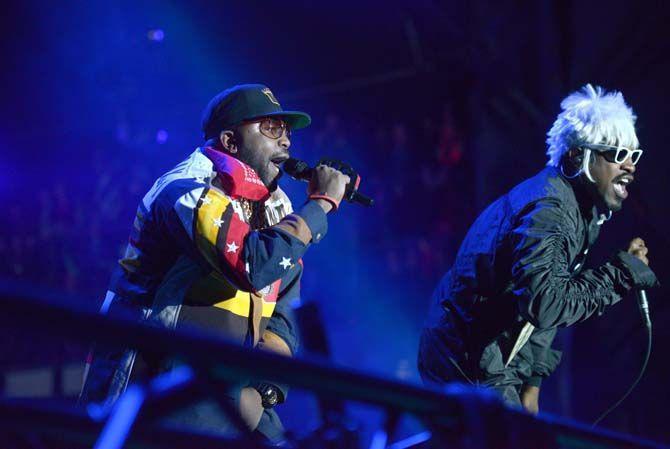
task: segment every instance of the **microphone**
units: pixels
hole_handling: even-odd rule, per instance
[[[643,288],[636,291],[637,295],[639,308],[641,313],[646,327],[650,329],[652,325],[650,317],[650,312],[646,292]]]
[[[348,164],[337,161],[323,159],[318,163],[330,166],[340,170],[351,178],[351,182],[346,187],[343,199],[349,202],[356,203],[368,207],[374,204],[373,199],[357,191],[360,180],[359,176]],[[313,169],[307,163],[301,160],[293,158],[288,158],[283,165],[283,170],[294,179],[308,182],[312,179]]]

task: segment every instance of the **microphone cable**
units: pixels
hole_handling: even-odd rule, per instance
[[[630,394],[638,384],[642,378],[647,367],[651,352],[652,342],[652,325],[649,316],[648,305],[646,308],[642,305],[640,306],[647,332],[647,348],[643,364],[639,373],[636,379],[623,396],[600,415],[592,424],[592,428],[598,425],[604,418],[621,404]],[[640,293],[644,295],[644,300],[640,302],[646,305],[646,295],[643,291]]]

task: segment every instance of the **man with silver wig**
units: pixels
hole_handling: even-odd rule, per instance
[[[558,327],[568,326],[602,313],[635,288],[650,288],[657,285],[656,277],[648,266],[647,249],[641,238],[632,239],[626,251],[618,251],[605,263],[592,269],[584,269],[585,260],[605,221],[621,208],[635,175],[641,154],[634,126],[636,117],[619,92],[608,92],[588,84],[562,101],[562,110],[548,133],[548,164],[541,172],[518,185],[487,207],[471,227],[460,248],[453,266],[443,277],[434,293],[432,310],[421,337],[418,366],[424,382],[430,385],[441,385],[450,381],[463,381],[493,389],[509,404],[521,406],[531,413],[538,413],[541,380],[552,373],[560,361],[560,353],[550,348]]]
[[[623,200],[628,196],[626,187],[632,180],[636,165],[642,154],[634,127],[636,117],[631,109],[625,102],[622,94],[618,92],[605,93],[603,89],[588,84],[580,90],[568,96],[561,104],[562,110],[547,135],[548,154],[549,158],[548,166],[559,167],[563,175],[569,178],[576,178],[583,175],[587,181],[595,185],[607,211],[621,210]],[[599,160],[622,165],[620,169],[630,175],[621,174],[621,180],[605,179],[594,177],[592,170]],[[565,165],[569,165],[572,173],[567,173]]]

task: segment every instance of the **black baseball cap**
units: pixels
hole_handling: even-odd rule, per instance
[[[260,84],[244,84],[234,86],[219,93],[210,101],[203,113],[202,124],[205,140],[216,136],[223,130],[236,125],[246,120],[250,120],[262,117],[277,117],[282,119],[293,129],[299,129],[308,126],[311,122],[310,116],[304,112],[294,111],[284,111],[275,96],[267,86]]]

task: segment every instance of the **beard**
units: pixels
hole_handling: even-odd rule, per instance
[[[280,171],[278,173],[266,186],[270,192],[273,192],[277,190],[279,181],[283,174],[283,173],[284,172]]]
[[[612,190],[611,181],[603,185],[586,180],[584,182],[585,186],[593,200],[596,207],[600,210],[609,210],[613,212],[616,212],[621,210],[623,206],[623,200],[618,197]]]
[[[270,192],[274,192],[278,187],[279,180],[283,174],[283,172],[271,162],[261,157],[244,157],[240,156],[238,159],[254,170],[265,186]]]

